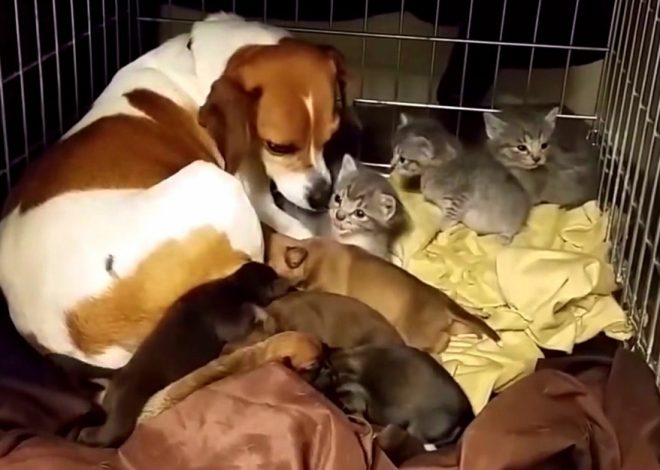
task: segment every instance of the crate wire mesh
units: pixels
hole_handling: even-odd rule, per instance
[[[658,190],[660,183],[660,87],[658,83],[660,64],[660,0],[644,0],[636,2],[618,0],[610,34],[610,50],[605,64],[594,131],[600,150],[602,169],[599,199],[604,206],[612,209],[611,222],[608,229],[617,276],[623,288],[621,302],[628,311],[637,332],[632,346],[644,354],[648,363],[660,378],[660,346],[658,324],[660,301],[658,294],[660,275],[660,257],[659,248],[660,234]]]
[[[0,161],[0,199],[4,202],[8,189],[17,181],[29,160],[39,155],[47,145],[51,144],[79,118],[103,89],[116,70],[134,58],[138,49],[134,45],[137,28],[135,3],[129,0],[0,0],[0,138],[3,157]]]
[[[481,121],[480,113],[504,102],[560,102],[563,118],[593,120],[593,140],[600,150],[602,169],[599,203],[613,214],[607,235],[611,238],[613,263],[622,286],[621,302],[629,311],[637,332],[631,346],[639,350],[660,377],[660,349],[658,281],[660,277],[658,203],[660,140],[659,128],[660,0],[440,0],[423,2],[412,0],[178,0],[0,0],[0,150],[0,199],[17,180],[28,162],[54,141],[83,114],[118,69],[169,36],[188,29],[191,22],[210,12],[222,10],[285,27],[305,38],[335,45],[346,54],[350,66],[362,77],[356,102],[362,111],[375,110],[371,117],[387,116],[390,131],[400,107],[418,111],[448,113],[457,133]]]

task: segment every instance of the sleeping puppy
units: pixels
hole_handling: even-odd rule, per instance
[[[267,307],[266,311],[275,321],[281,331],[297,331],[313,335],[329,346],[345,348],[368,344],[377,345],[404,345],[403,339],[382,315],[363,303],[350,297],[324,292],[306,292],[302,291],[288,294],[276,300]]]
[[[268,264],[294,285],[306,290],[330,292],[355,298],[382,314],[396,329],[408,345],[433,353],[440,353],[447,347],[450,335],[466,333],[484,334],[499,343],[499,335],[481,319],[468,313],[459,305],[441,291],[425,283],[404,270],[357,247],[343,244],[328,239],[316,238],[304,240],[295,240],[266,229],[266,256]]]
[[[57,356],[51,358],[73,376],[83,374],[91,378],[107,377],[112,379],[102,402],[107,418],[102,426],[84,428],[78,436],[77,441],[91,446],[108,447],[120,445],[132,432],[144,405],[151,396],[171,383],[218,357],[227,342],[240,339],[247,335],[256,321],[254,305],[264,306],[288,291],[288,283],[282,279],[269,267],[260,263],[248,262],[227,278],[212,281],[192,289],[177,300],[164,315],[162,319],[140,345],[129,362],[122,368],[116,371],[92,366],[67,357]]]
[[[153,417],[174,406],[195,391],[211,383],[237,373],[250,371],[270,362],[279,362],[302,374],[306,374],[318,369],[318,362],[322,354],[323,348],[319,340],[313,336],[293,331],[286,331],[267,338],[264,340],[242,348],[229,354],[224,354],[188,374],[181,379],[169,385],[152,396],[144,406],[138,422]]]
[[[441,446],[454,442],[473,419],[474,414],[468,398],[453,378],[439,363],[426,353],[407,346],[377,346],[368,345],[347,349],[330,349],[317,375],[310,382],[346,413],[361,415],[373,424],[380,426],[397,426],[423,442]]]
[[[384,345],[403,345],[404,341],[396,330],[382,315],[363,303],[350,297],[325,292],[307,291],[294,291],[274,301],[264,309],[259,308],[256,314],[261,320],[245,338],[227,344],[223,350],[224,355],[255,344],[278,333],[289,331],[305,333],[319,339],[323,343],[332,347],[352,347],[365,344]]]

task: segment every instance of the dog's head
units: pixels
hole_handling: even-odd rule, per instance
[[[290,38],[284,38],[276,45],[251,45],[241,48],[231,57],[221,78],[217,81],[200,113],[200,121],[219,142],[220,151],[227,147],[230,140],[237,139],[235,146],[241,146],[243,151],[259,154],[267,175],[274,181],[279,191],[291,202],[305,209],[320,210],[325,208],[331,194],[331,177],[323,158],[323,147],[339,126],[339,116],[336,104],[336,92],[345,101],[345,86],[347,73],[343,57],[335,48],[318,46]],[[232,170],[240,159],[231,154],[224,155],[228,167]]]

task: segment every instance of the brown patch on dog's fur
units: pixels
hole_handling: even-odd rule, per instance
[[[295,147],[295,151],[279,156],[263,154],[268,163],[281,172],[298,172],[307,170],[314,165],[313,157],[318,154],[339,126],[339,119],[336,106],[336,89],[340,89],[340,95],[345,95],[347,71],[343,55],[330,46],[318,46],[298,39],[284,38],[278,44],[264,45],[250,45],[240,48],[229,60],[223,77],[234,82],[247,93],[256,97],[254,104],[254,123],[255,135],[261,147],[266,140],[278,145]],[[311,115],[304,102],[304,97],[310,97],[312,101]]]
[[[75,190],[148,188],[171,176],[197,159],[217,163],[223,148],[219,149],[203,128],[196,121],[198,111],[185,109],[162,95],[143,89],[136,89],[124,95],[132,105],[147,114],[150,118],[118,114],[101,118],[54,145],[38,160],[33,163],[10,194],[4,209],[4,215],[20,205],[22,211],[26,211],[60,194]]]
[[[87,299],[75,306],[67,315],[67,326],[73,342],[80,350],[89,355],[98,354],[111,345],[121,345],[134,348],[153,328],[170,305],[178,298],[192,288],[208,281],[228,276],[250,259],[246,254],[233,249],[227,237],[209,226],[192,231],[185,239],[167,241],[158,247],[138,265],[133,274],[117,281],[105,292],[94,298]]]

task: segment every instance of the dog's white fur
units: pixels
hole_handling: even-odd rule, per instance
[[[67,354],[104,367],[121,367],[130,357],[130,351],[114,346],[96,357],[86,357],[72,342],[65,325],[65,313],[79,302],[106,290],[114,280],[106,270],[105,261],[110,254],[114,259],[113,271],[120,277],[130,274],[139,261],[167,239],[179,239],[195,228],[210,225],[227,235],[234,246],[246,252],[255,260],[262,260],[264,247],[259,218],[277,230],[298,238],[310,235],[300,223],[277,209],[268,190],[268,178],[250,165],[235,178],[210,163],[196,162],[148,190],[119,190],[109,189],[64,193],[22,214],[17,208],[0,223],[0,285],[8,301],[11,318],[21,333],[33,335],[40,344],[54,352]],[[272,44],[288,34],[285,30],[243,20],[238,16],[221,13],[194,24],[191,33],[175,37],[121,69],[84,117],[63,138],[70,136],[101,117],[122,113],[141,116],[140,111],[131,107],[122,94],[136,88],[150,89],[184,106],[200,106],[205,100],[212,83],[223,71],[227,61],[236,50],[245,44]],[[291,196],[296,194],[295,187],[286,192]],[[192,37],[191,49],[186,45]]]

